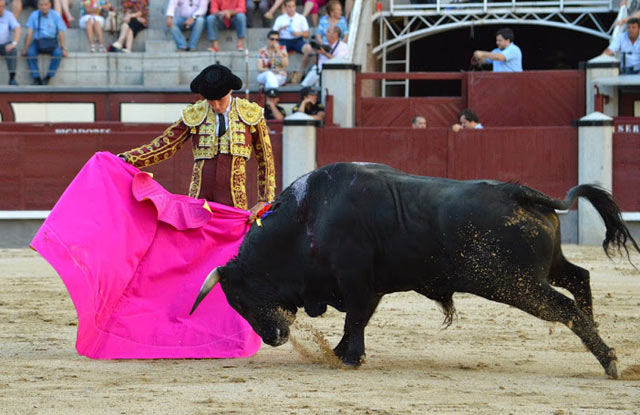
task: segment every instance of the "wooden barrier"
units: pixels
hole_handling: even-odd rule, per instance
[[[506,181],[515,181],[531,186],[552,196],[564,198],[568,189],[577,184],[577,129],[572,127],[555,127],[515,128],[495,128],[480,130],[468,130],[457,133],[445,128],[428,128],[424,130],[393,128],[367,128],[339,129],[325,128],[318,137],[317,150],[318,166],[340,161],[366,161],[383,163],[413,174],[461,179],[492,179]]]
[[[471,108],[476,112],[485,127],[520,126],[568,126],[573,121],[585,115],[585,72],[581,70],[553,70],[551,71],[527,71],[519,73],[495,73],[486,71],[462,73],[361,73],[356,75],[356,125],[364,127],[407,127],[414,115],[424,115],[427,119],[427,124],[432,127],[449,126],[456,122],[458,112],[465,108]],[[362,82],[366,80],[383,80],[403,80],[460,81],[460,96],[446,97],[361,97]]]
[[[2,165],[0,172],[0,191],[3,196],[0,200],[0,210],[50,210],[64,190],[89,158],[97,151],[109,151],[116,154],[149,142],[163,131],[167,126],[163,124],[128,124],[103,122],[86,124],[23,124],[3,123],[0,132],[0,158]],[[192,151],[189,145],[184,145],[173,158],[149,168],[155,179],[171,192],[179,194],[186,194],[190,180],[193,161]],[[282,122],[272,122],[269,126],[276,166],[277,191],[280,191],[282,156]],[[255,202],[257,198],[256,170],[255,159],[251,158],[247,167],[247,192],[250,204]]]

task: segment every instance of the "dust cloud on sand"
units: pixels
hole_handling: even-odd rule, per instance
[[[56,272],[34,252],[27,250],[0,250],[0,411],[7,414],[372,414],[640,414],[640,275],[624,260],[609,261],[600,248],[568,245],[563,248],[569,260],[591,271],[595,313],[602,339],[617,351],[621,380],[608,380],[602,368],[571,331],[562,325],[544,322],[513,308],[469,295],[455,294],[458,317],[446,331],[440,326],[443,317],[437,304],[415,293],[398,293],[384,298],[366,330],[367,361],[358,369],[345,369],[329,353],[341,338],[345,315],[331,309],[322,317],[311,319],[299,310],[290,342],[275,349],[266,345],[252,358],[236,360],[145,360],[97,361],[78,356],[75,350],[76,317],[72,302]],[[631,258],[640,265],[640,254]]]

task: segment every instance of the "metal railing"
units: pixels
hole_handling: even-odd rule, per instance
[[[555,11],[564,12],[573,11],[577,12],[590,11],[613,11],[615,6],[613,0],[569,0],[511,1],[491,1],[485,0],[479,1],[435,0],[431,3],[423,4],[412,4],[407,0],[390,0],[390,13],[393,15],[410,15],[421,14],[425,15],[446,13],[453,14],[498,12],[506,10],[524,12],[547,11]]]

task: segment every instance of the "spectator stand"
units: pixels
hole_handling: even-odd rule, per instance
[[[597,16],[616,12],[619,3],[609,0],[568,1],[563,0],[529,1],[513,0],[508,2],[443,0],[434,0],[427,2],[415,2],[408,0],[384,0],[379,2],[380,8],[372,17],[378,28],[378,41],[371,51],[381,60],[381,72],[410,71],[411,42],[423,37],[450,30],[485,25],[508,25],[512,27],[519,25],[533,25],[560,28],[581,32],[609,40],[614,27],[602,27]],[[407,97],[409,88],[407,81],[383,81],[382,96],[387,96],[387,86],[403,86]],[[391,59],[390,53],[398,50]]]
[[[210,45],[205,29],[195,52],[177,52],[174,42],[165,23],[165,13],[168,0],[150,2],[149,19],[149,27],[138,34],[134,41],[132,53],[89,53],[89,44],[84,31],[77,26],[80,10],[77,0],[71,10],[76,20],[66,32],[66,46],[70,53],[67,58],[63,58],[57,73],[49,85],[66,87],[87,86],[133,86],[154,87],[188,85],[192,78],[204,67],[213,63],[219,63],[227,66],[237,73],[246,73],[246,57],[244,52],[236,50],[236,31],[229,30],[220,32],[220,52],[215,53],[207,50]],[[249,51],[248,63],[250,74],[249,89],[258,90],[256,75],[258,50],[265,45],[266,35],[270,28],[253,27],[247,30],[245,46]],[[18,57],[17,79],[21,87],[32,84],[25,58]],[[25,7],[18,19],[23,27],[33,9]],[[299,68],[302,56],[291,54],[289,68]],[[106,46],[115,41],[117,33],[104,32]],[[48,67],[50,56],[42,55],[38,59],[40,68]],[[8,84],[8,74],[4,71],[0,71],[0,86]],[[22,52],[27,30],[23,30],[22,36],[17,49]],[[120,2],[117,0],[111,3],[120,10]]]

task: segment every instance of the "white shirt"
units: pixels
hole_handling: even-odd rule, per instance
[[[207,7],[209,2],[208,0],[170,0],[167,9],[166,15],[172,17],[175,15],[185,18],[190,18],[195,15],[201,16],[205,16],[207,11]]]
[[[228,106],[223,114],[225,120],[226,130],[229,130],[229,113],[234,100],[233,96],[232,95]],[[220,125],[217,121],[218,121],[218,115],[212,108],[212,112],[216,115],[216,136],[220,136],[219,131],[220,133]]]
[[[309,30],[309,26],[306,18],[301,14],[296,12],[292,18],[287,14],[283,14],[278,17],[275,21],[273,28],[273,30],[278,31],[283,27],[287,27],[280,32],[280,39],[294,39],[292,32],[304,32]]]
[[[623,32],[613,40],[609,46],[609,49],[614,52],[619,52],[624,53],[624,59],[620,55],[620,61],[624,63],[625,67],[632,67],[637,70],[640,65],[640,37],[633,44],[628,36],[628,32]]]
[[[12,13],[5,9],[3,13],[0,17],[0,45],[6,44],[12,41],[11,33],[18,27],[20,27],[20,25]]]
[[[329,53],[335,58],[343,58],[347,57],[348,53],[348,46],[345,42],[341,41],[337,41],[337,46],[335,43],[331,46],[331,50]],[[318,55],[318,65],[320,69],[324,63],[330,60],[329,58],[322,54]]]

